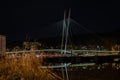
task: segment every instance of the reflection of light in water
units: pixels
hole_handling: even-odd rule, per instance
[[[100,69],[100,66],[98,66],[97,69]]]
[[[86,69],[86,67],[81,67],[84,69]]]

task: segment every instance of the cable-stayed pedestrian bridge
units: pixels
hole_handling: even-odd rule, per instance
[[[56,49],[41,49],[39,50],[26,50],[16,51],[6,52],[6,54],[19,53],[28,53],[37,52],[38,53],[45,52],[50,53],[48,52],[52,53],[57,52],[55,53],[62,54],[63,52],[67,52],[66,53],[75,55],[79,53],[86,53],[87,56],[87,53],[91,53],[92,56],[92,54],[103,55],[114,55],[120,53],[120,51],[117,50],[117,51],[103,50],[68,50],[64,51],[66,50]],[[99,53],[101,54],[98,54]],[[103,53],[105,54],[102,54]]]

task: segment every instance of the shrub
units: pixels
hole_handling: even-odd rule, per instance
[[[41,68],[42,64],[41,66],[42,59],[38,58],[36,58],[34,53],[30,53],[32,54],[23,54],[20,56],[16,55],[18,54],[9,55],[5,55],[5,56],[4,60],[0,60],[0,80],[63,80],[60,77],[55,74],[49,69],[45,68]]]

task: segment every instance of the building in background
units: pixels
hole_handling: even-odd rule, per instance
[[[2,35],[0,35],[0,54],[2,54],[6,52],[6,36]]]

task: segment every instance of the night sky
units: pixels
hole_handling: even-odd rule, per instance
[[[104,1],[98,0],[94,1],[88,0],[79,1],[71,0],[46,0],[40,1],[42,0],[36,1],[27,1],[29,2],[21,1],[14,1],[8,0],[10,1],[1,3],[0,12],[0,34],[2,34],[7,36],[7,40],[11,41],[18,40],[24,40],[26,37],[26,35],[34,39],[43,37],[45,35],[49,36],[50,31],[55,31],[55,28],[51,28],[51,25],[53,25],[62,20],[63,20],[64,9],[65,10],[71,8],[71,18],[81,25],[85,27],[87,29],[96,33],[107,33],[112,32],[118,30],[120,30],[119,25],[119,14],[120,16],[119,7],[119,2],[114,1],[116,0],[110,1]],[[47,29],[47,30],[44,29],[48,28]]]

